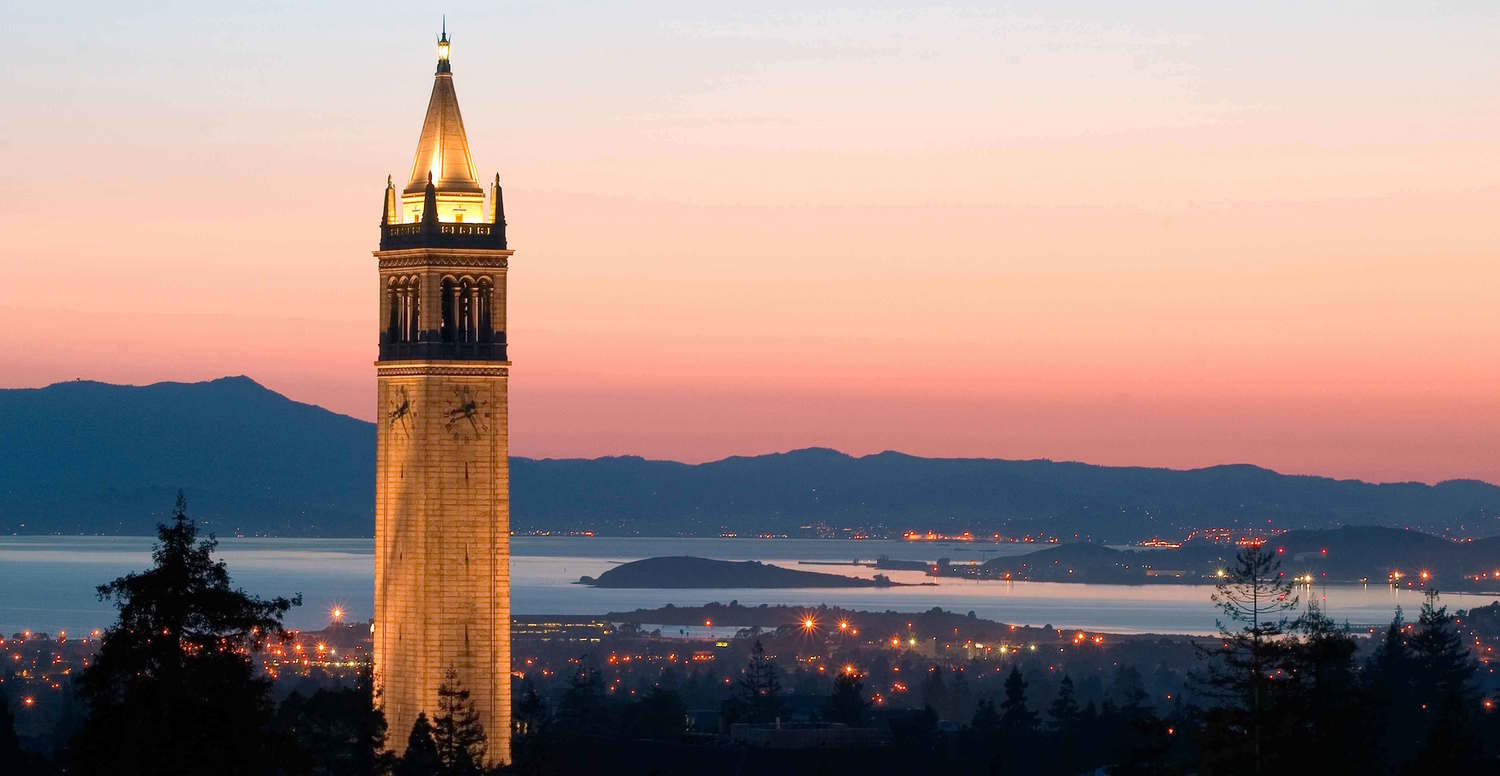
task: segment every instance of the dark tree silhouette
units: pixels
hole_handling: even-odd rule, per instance
[[[525,690],[519,695],[512,712],[511,772],[528,776],[537,776],[547,772],[547,766],[555,757],[553,750],[553,726],[544,703],[529,679],[525,683]]]
[[[1362,745],[1367,736],[1371,720],[1365,691],[1358,681],[1354,656],[1358,647],[1346,627],[1339,627],[1314,602],[1294,625],[1300,638],[1291,648],[1288,674],[1290,702],[1282,717],[1285,721],[1282,727],[1287,753],[1284,759],[1312,772],[1363,771],[1378,764],[1369,747]]]
[[[681,735],[685,726],[686,708],[680,694],[674,690],[658,686],[654,686],[626,708],[624,729],[631,735],[640,738],[673,738]]]
[[[1427,594],[1409,644],[1416,669],[1416,686],[1427,732],[1425,746],[1414,762],[1414,771],[1426,773],[1474,772],[1480,767],[1483,745],[1476,720],[1480,697],[1475,682],[1478,666],[1465,645],[1454,618],[1445,607],[1437,605],[1438,591],[1430,590]]]
[[[438,689],[437,713],[432,721],[433,738],[441,768],[439,772],[443,776],[469,776],[482,773],[487,749],[486,734],[481,724],[469,690],[464,687],[456,670],[450,667]]]
[[[433,727],[424,713],[419,713],[408,736],[404,754],[395,768],[395,776],[432,776],[439,773],[442,767],[434,737]]]
[[[1004,699],[1000,706],[1000,728],[1007,737],[1011,738],[1028,736],[1035,730],[1037,722],[1036,714],[1028,707],[1025,694],[1027,685],[1017,665],[1013,667],[1004,684]]]
[[[976,732],[987,735],[992,735],[998,731],[1000,724],[1000,717],[993,700],[984,697],[977,703],[971,726]]]
[[[839,674],[834,683],[834,689],[825,707],[824,714],[829,721],[841,723],[852,726],[862,726],[865,722],[865,715],[868,704],[863,695],[863,684],[858,674],[850,669]]]
[[[0,764],[10,764],[18,768],[29,759],[21,748],[14,726],[15,719],[11,710],[9,700],[4,691],[0,689]]]
[[[1235,565],[1218,585],[1212,599],[1225,617],[1217,621],[1223,648],[1213,650],[1206,690],[1224,705],[1209,721],[1218,728],[1214,735],[1217,753],[1223,756],[1226,763],[1248,763],[1250,772],[1260,774],[1268,764],[1264,755],[1265,740],[1274,722],[1272,674],[1286,654],[1281,638],[1290,626],[1290,612],[1298,606],[1298,598],[1290,580],[1281,573],[1279,554],[1263,545],[1247,547],[1236,555]],[[1241,752],[1240,742],[1244,742],[1248,751]]]
[[[1056,697],[1048,710],[1050,728],[1053,732],[1064,733],[1074,730],[1079,720],[1079,709],[1076,699],[1074,684],[1069,676],[1065,675],[1060,683]]]
[[[558,724],[568,734],[603,735],[610,732],[610,717],[604,682],[598,669],[588,664],[587,659],[581,659],[579,671],[572,677],[560,700],[558,710]]]
[[[256,676],[248,655],[268,641],[283,638],[282,617],[301,597],[260,600],[232,587],[226,566],[212,557],[217,543],[212,537],[199,541],[195,523],[188,517],[185,498],[179,494],[171,523],[159,525],[152,569],[128,574],[98,588],[99,598],[114,601],[120,620],[104,634],[98,655],[80,676],[79,689],[90,714],[71,744],[71,759],[77,772],[122,774],[261,773],[274,767],[273,758],[286,747],[273,740],[269,681]]]
[[[1415,683],[1415,662],[1407,645],[1407,629],[1400,606],[1366,666],[1367,688],[1371,702],[1371,710],[1380,718],[1371,744],[1391,770],[1397,770],[1414,757],[1422,741],[1415,733],[1422,729],[1422,716]]]
[[[354,687],[320,688],[310,698],[294,692],[280,706],[277,713],[277,728],[289,739],[295,738],[295,749],[284,766],[293,771],[332,776],[367,776],[390,773],[395,761],[394,755],[386,750],[386,723],[383,713],[375,706],[370,671],[361,671]]]
[[[780,682],[775,662],[766,655],[761,641],[757,639],[753,645],[751,655],[739,683],[739,692],[732,705],[730,716],[733,721],[760,723],[773,722],[779,715],[781,709]]]
[[[1048,709],[1048,728],[1054,743],[1053,750],[1055,754],[1048,764],[1049,772],[1060,774],[1075,774],[1080,772],[1082,742],[1081,737],[1081,714],[1076,698],[1075,686],[1070,677],[1065,675],[1059,684],[1055,699]]]

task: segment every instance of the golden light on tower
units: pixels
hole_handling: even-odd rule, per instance
[[[510,727],[510,673],[508,395],[506,292],[509,257],[498,174],[488,197],[478,181],[455,90],[446,29],[438,39],[438,62],[408,181],[401,191],[388,179],[380,222],[378,330],[375,568],[375,604],[371,626],[375,686],[382,695],[392,746],[401,747],[419,713],[433,718],[446,671],[453,668],[470,697],[489,742],[487,766],[508,760]]]

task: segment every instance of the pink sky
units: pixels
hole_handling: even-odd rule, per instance
[[[810,16],[791,4],[739,14],[661,2],[639,16],[589,6],[450,9],[455,81],[480,175],[503,174],[514,259],[510,275],[513,452],[533,456],[647,455],[692,461],[820,444],[859,453],[1065,458],[1112,464],[1190,466],[1247,461],[1286,471],[1383,480],[1500,479],[1500,18],[1495,8],[1414,16],[1399,3],[1344,18],[1331,11],[1260,13],[1064,3],[1025,10],[861,8]],[[41,34],[53,20],[22,16],[1,58],[7,106],[0,118],[5,284],[0,300],[0,385],[33,386],[76,377],[134,383],[246,374],[291,397],[364,418],[373,416],[378,203],[386,174],[408,170],[431,80],[431,20],[401,14],[191,9],[106,19],[87,13],[63,46]]]

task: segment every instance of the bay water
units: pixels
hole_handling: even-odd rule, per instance
[[[931,561],[943,556],[962,563],[1042,549],[1022,544],[908,542],[899,540],[725,539],[513,536],[512,541],[512,607],[515,614],[600,614],[673,604],[679,606],[736,600],[742,605],[839,606],[858,610],[918,612],[936,607],[1009,623],[1127,633],[1211,633],[1217,613],[1209,599],[1212,587],[1195,585],[1110,585],[941,579],[936,586],[845,589],[598,589],[575,584],[580,576],[596,576],[618,563],[654,556],[687,555],[728,560],[757,560],[804,570],[869,577],[875,570],[851,565],[807,565],[803,562],[844,563],[886,556],[895,559]],[[23,631],[83,633],[113,623],[113,607],[95,597],[95,587],[120,575],[149,567],[153,537],[114,537],[0,536],[0,635]],[[287,624],[308,629],[326,625],[331,609],[341,608],[349,621],[369,620],[373,606],[373,539],[223,538],[218,549],[237,587],[261,596],[302,594],[304,604],[290,613]],[[1332,617],[1361,631],[1386,624],[1399,604],[1412,620],[1422,600],[1420,591],[1349,585],[1304,589],[1302,598],[1318,600]],[[1493,597],[1447,594],[1442,599],[1453,610],[1488,604]],[[932,582],[920,572],[884,572],[899,582]]]

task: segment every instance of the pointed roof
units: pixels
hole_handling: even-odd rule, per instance
[[[484,194],[478,182],[462,120],[446,54],[448,42],[445,33],[440,50],[440,60],[416,152],[410,179],[402,194],[423,194],[430,176],[439,192],[458,192]]]

